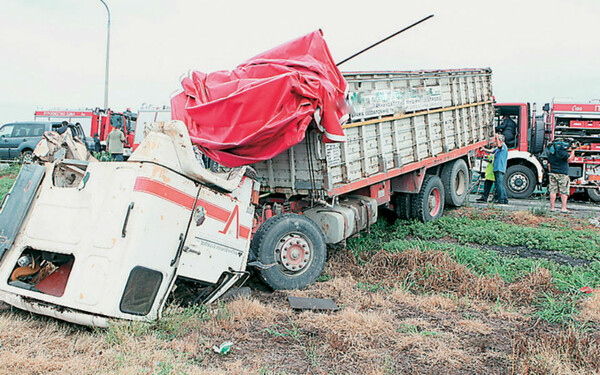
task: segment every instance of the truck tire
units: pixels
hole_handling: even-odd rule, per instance
[[[395,196],[395,210],[398,217],[403,220],[411,220],[411,194],[407,193],[397,193],[393,196]]]
[[[470,174],[466,162],[462,159],[458,159],[448,163],[442,167],[441,178],[445,191],[445,201],[447,205],[458,207],[462,206],[466,200],[470,180],[469,178]]]
[[[295,214],[280,214],[269,219],[258,230],[251,243],[251,249],[257,257],[260,262],[266,265],[276,264],[269,268],[260,270],[259,275],[264,282],[275,290],[288,289],[300,289],[315,282],[321,274],[325,265],[327,253],[325,238],[319,227],[311,220],[301,215]]]
[[[597,188],[588,188],[587,187],[586,192],[588,196],[592,201],[597,203],[600,202],[600,190]]]
[[[535,128],[532,133],[533,139],[531,143],[532,147],[531,152],[533,154],[538,154],[542,152],[544,148],[545,138],[545,125],[543,119],[535,119]]]
[[[442,216],[444,207],[444,202],[445,194],[444,187],[440,178],[435,175],[426,175],[423,183],[420,192],[411,197],[411,218],[426,222],[435,220]]]
[[[528,198],[534,191],[536,184],[536,177],[533,171],[528,167],[520,164],[516,164],[508,167],[503,182],[508,198],[524,199]]]

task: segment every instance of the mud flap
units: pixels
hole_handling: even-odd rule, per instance
[[[40,185],[45,173],[45,167],[33,164],[24,164],[10,192],[5,196],[0,209],[0,261],[5,252],[12,246],[30,207],[34,197]]]

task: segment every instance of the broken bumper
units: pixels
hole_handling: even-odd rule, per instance
[[[94,326],[104,328],[108,327],[110,319],[105,317],[90,314],[55,305],[47,304],[30,298],[24,297],[3,291],[0,291],[0,300],[1,300],[10,305],[20,309],[38,314],[60,319],[66,321],[77,324],[89,326]]]

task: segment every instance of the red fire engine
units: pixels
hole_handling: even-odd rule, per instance
[[[87,137],[92,137],[96,134],[99,135],[103,148],[107,137],[114,127],[120,127],[125,135],[126,142],[124,156],[131,154],[131,148],[134,142],[137,115],[129,110],[122,112],[115,112],[110,109],[104,110],[97,108],[96,109],[74,110],[40,110],[35,112],[34,117],[35,121],[43,121],[58,122],[67,121],[71,123],[80,123]]]
[[[509,116],[517,125],[517,134],[513,143],[507,143],[509,151],[506,175],[504,181],[509,197],[516,198],[527,198],[532,194],[537,184],[544,186],[547,181],[546,147],[555,140],[563,140],[570,144],[580,144],[574,158],[570,160],[569,175],[571,179],[571,192],[580,191],[585,191],[593,201],[600,202],[600,103],[571,103],[555,101],[544,105],[542,116],[536,116],[535,104],[523,103],[506,103],[496,104],[496,126],[501,123],[503,116]]]

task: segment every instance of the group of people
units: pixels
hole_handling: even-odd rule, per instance
[[[503,185],[504,174],[506,173],[508,153],[508,148],[505,142],[505,136],[502,134],[495,134],[495,140],[496,146],[494,149],[482,148],[487,153],[491,154],[486,170],[484,186],[484,190],[482,196],[475,201],[480,202],[487,202],[492,187],[495,183],[494,198],[493,202],[499,204],[508,204],[508,200],[506,191]]]
[[[482,150],[490,154],[485,174],[484,190],[481,197],[476,200],[478,202],[487,202],[493,185],[495,185],[493,202],[497,204],[508,204],[507,194],[503,184],[507,166],[508,148],[506,144],[506,139],[504,134],[496,134],[494,139],[496,147],[492,149],[483,147]],[[561,213],[568,213],[567,206],[567,200],[570,192],[569,165],[568,160],[574,156],[575,148],[569,151],[564,147],[558,147],[550,146],[547,155],[549,167],[549,185],[548,189],[550,198],[550,207],[551,211],[555,211],[555,205],[557,194],[560,194],[561,204]]]
[[[112,131],[108,135],[106,141],[106,148],[111,157],[115,161],[123,161],[124,144],[126,140],[124,134],[120,128],[121,127],[114,127]],[[94,147],[96,152],[101,152],[101,146],[100,139],[98,133],[96,133],[93,138],[94,140]]]

